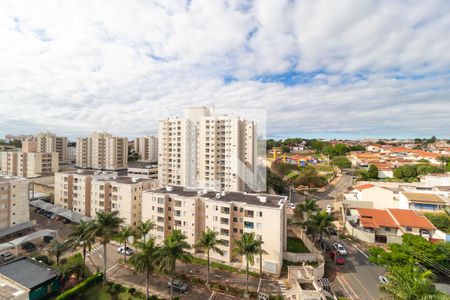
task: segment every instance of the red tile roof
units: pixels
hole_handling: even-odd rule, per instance
[[[396,220],[399,225],[403,227],[410,227],[423,229],[434,230],[436,229],[433,225],[426,217],[417,215],[415,211],[404,209],[387,209]]]
[[[366,228],[376,228],[383,227],[396,228],[400,228],[390,214],[385,210],[376,209],[372,209],[358,208],[357,210],[360,217],[360,221],[362,226]]]
[[[360,191],[362,191],[362,190],[374,187],[374,185],[369,183],[370,184],[365,184],[357,186],[354,188]]]

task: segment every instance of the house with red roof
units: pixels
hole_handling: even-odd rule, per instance
[[[431,240],[436,231],[435,227],[426,217],[418,215],[416,212],[405,209],[382,209],[362,208],[352,209],[353,213],[347,217],[346,227],[350,234],[355,237],[366,242],[393,243],[401,242],[401,235],[409,233],[421,236],[428,240]]]

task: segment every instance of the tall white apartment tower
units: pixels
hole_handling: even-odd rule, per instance
[[[86,168],[106,170],[118,170],[127,168],[128,152],[128,142],[127,138],[111,136],[111,134],[104,132],[94,132],[90,137],[84,138],[78,138],[76,141],[76,165],[81,168]]]
[[[37,152],[58,152],[58,158],[59,162],[68,162],[68,141],[67,137],[61,137],[56,135],[49,132],[42,132],[37,134],[35,138],[37,143]]]
[[[162,186],[174,185],[189,188],[198,188],[220,191],[244,191],[249,188],[246,183],[255,178],[256,158],[256,127],[255,123],[235,115],[216,115],[213,108],[205,107],[186,109],[184,118],[172,118],[160,121],[159,125],[158,148],[158,179]]]
[[[134,147],[135,151],[139,154],[140,158],[139,160],[145,162],[156,162],[158,159],[158,138],[154,136],[148,136],[139,137],[134,140]]]

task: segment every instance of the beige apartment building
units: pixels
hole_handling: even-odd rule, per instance
[[[0,165],[1,173],[6,175],[26,177],[28,178],[52,175],[59,170],[59,166],[58,153],[54,152],[36,152],[37,148],[37,145],[35,141],[24,141],[22,145],[22,151],[4,151],[0,152]]]
[[[158,165],[159,171],[158,178],[162,186],[173,185],[194,188],[204,188],[222,191],[244,191],[249,189],[247,183],[256,183],[256,126],[254,122],[246,120],[234,115],[216,115],[213,108],[201,107],[186,109],[184,118],[172,118],[160,121],[158,139]]]
[[[90,137],[82,138],[78,138],[76,141],[76,165],[81,168],[85,168],[103,170],[121,170],[127,168],[128,152],[128,142],[127,138],[111,136],[111,134],[104,132],[94,132]]]
[[[180,228],[187,237],[190,244],[194,245],[200,238],[202,232],[209,228],[217,232],[224,245],[220,247],[224,255],[211,252],[211,258],[224,263],[243,263],[243,258],[231,256],[235,240],[240,239],[243,233],[255,233],[256,237],[262,239],[264,243],[263,249],[268,253],[262,256],[263,271],[271,273],[280,273],[283,260],[283,253],[286,248],[287,231],[286,214],[286,197],[274,195],[253,194],[242,192],[224,192],[219,193],[213,192],[187,190],[177,186],[144,191],[142,198],[142,221],[151,220],[157,225],[151,233],[159,243],[165,239],[171,230]],[[255,257],[256,261],[252,269],[259,270],[259,257]]]
[[[134,150],[138,153],[140,157],[139,161],[148,162],[157,162],[158,158],[158,138],[154,136],[142,136],[144,137],[139,137],[134,140]]]
[[[157,186],[157,180],[125,176],[118,176],[116,172],[105,172],[90,170],[80,170],[74,171],[59,172],[55,174],[55,204],[82,214],[89,217],[95,217],[97,212],[102,211],[119,211],[119,216],[124,219],[124,223],[131,226],[139,224],[141,217],[142,190],[158,187]]]
[[[68,141],[67,137],[56,136],[56,135],[49,132],[42,132],[37,134],[35,138],[37,143],[37,147],[36,152],[57,152],[58,156],[59,162],[68,162]]]
[[[0,230],[12,227],[30,221],[28,198],[29,185],[30,181],[23,177],[7,176],[0,176]]]

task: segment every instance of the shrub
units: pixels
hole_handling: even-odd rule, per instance
[[[70,299],[75,295],[85,290],[89,287],[99,282],[103,279],[103,275],[102,273],[98,273],[94,275],[87,278],[83,281],[77,285],[61,294],[57,297],[56,296],[56,300],[63,300]]]
[[[49,266],[51,266],[54,262],[47,256],[43,255],[40,255],[35,257],[35,259],[38,261],[40,261],[45,264]]]
[[[131,288],[127,291],[131,294],[133,294],[137,291],[136,290],[135,288]]]

